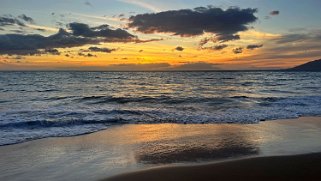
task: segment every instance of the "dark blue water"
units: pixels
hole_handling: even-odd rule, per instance
[[[293,72],[139,72],[122,72],[118,73],[112,72],[0,72],[0,145],[17,143],[40,138],[58,136],[70,136],[93,132],[104,129],[116,124],[139,123],[238,123],[247,124],[258,123],[264,120],[291,118],[302,116],[321,115],[321,73]]]

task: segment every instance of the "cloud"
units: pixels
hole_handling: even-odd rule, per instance
[[[98,57],[95,55],[90,53],[86,53],[80,52],[79,51],[78,56],[87,57]]]
[[[224,44],[220,44],[222,45],[217,45],[211,48],[214,50],[218,50],[216,51],[221,50],[222,50],[228,47],[228,45]]]
[[[305,34],[287,34],[289,35],[285,35],[280,38],[279,38],[277,42],[280,43],[287,43],[296,42],[303,41],[308,39],[309,35]]]
[[[306,33],[290,34],[284,35],[279,38],[276,39],[276,42],[280,44],[291,43],[296,43],[306,41],[315,40],[320,41],[321,39],[321,31],[318,33]]]
[[[58,33],[50,36],[49,37],[45,37],[41,35],[35,35],[37,34],[31,35],[9,34],[0,35],[0,54],[15,54],[20,55],[37,54],[39,51],[39,49],[62,48],[79,46],[87,44],[97,42],[88,38],[76,37],[71,35],[61,28]]]
[[[280,11],[276,10],[272,11],[270,13],[271,16],[276,16],[280,14]]]
[[[42,32],[45,32],[46,30],[42,28],[36,28],[35,30]]]
[[[247,48],[248,50],[252,50],[260,48],[264,47],[263,46],[263,44],[258,45],[252,44],[254,45],[248,45]]]
[[[240,58],[236,61],[245,61],[262,62],[266,61],[267,62],[272,62],[278,66],[282,66],[282,63],[286,63],[287,65],[291,64],[295,61],[309,60],[317,59],[321,57],[321,51],[320,53],[321,45],[321,30],[315,30],[311,31],[305,30],[307,31],[299,31],[299,33],[295,33],[287,34],[283,35],[278,38],[270,39],[272,40],[266,41],[267,45],[264,45],[264,49],[262,53],[240,59]],[[272,61],[275,60],[275,62]]]
[[[133,42],[137,43],[147,43],[152,42],[165,40],[162,38],[152,38],[154,39],[149,39],[145,40],[137,39]]]
[[[32,24],[36,23],[35,22],[32,18],[27,16],[28,15],[22,14],[17,17],[15,17],[9,14],[9,15],[0,16],[0,26],[10,26],[14,25],[22,27],[24,27],[27,25],[24,22]]]
[[[90,38],[94,37],[107,38],[111,41],[127,41],[135,38],[137,37],[129,33],[125,30],[119,28],[114,30],[109,27],[109,25],[103,25],[96,27],[89,27],[89,25],[82,23],[78,23],[74,22],[76,23],[71,23],[68,25],[71,31],[72,31],[72,35],[77,36],[85,37]]]
[[[36,22],[30,17],[29,17],[24,14],[20,15],[17,17],[25,21],[26,22],[33,24]]]
[[[117,30],[110,29],[108,25],[104,25],[97,27],[92,28],[85,24],[73,23],[69,25],[71,33],[61,28],[58,33],[52,35],[47,37],[40,35],[35,34],[31,35],[13,34],[6,34],[0,35],[0,54],[19,55],[30,55],[37,54],[41,51],[38,50],[48,49],[59,48],[66,48],[77,47],[89,44],[98,44],[102,42],[137,42],[138,38],[124,30],[120,29],[115,29]]]
[[[12,25],[25,26],[25,24],[23,22],[16,18],[11,16],[12,15],[8,15],[6,16],[0,16],[0,26],[10,26]]]
[[[320,42],[321,40],[321,30],[314,30],[312,31],[308,31],[305,33],[294,33],[282,35],[282,36],[275,39],[277,44],[295,43],[312,42]]]
[[[179,46],[174,49],[177,51],[184,51],[184,48],[180,46]]]
[[[235,54],[239,54],[243,53],[243,49],[244,48],[241,47],[233,49],[233,53]]]
[[[89,1],[85,1],[84,4],[88,6],[93,7],[93,6]]]
[[[205,33],[211,33],[215,35],[215,41],[227,41],[241,38],[236,33],[248,30],[248,25],[256,21],[258,19],[254,14],[258,11],[255,9],[250,9],[230,8],[226,10],[209,6],[210,7],[200,7],[193,9],[186,9],[170,11],[148,14],[141,14],[133,16],[129,18],[128,28],[132,28],[138,31],[146,34],[159,33],[168,33],[179,36],[183,37],[187,37],[203,35]]]
[[[46,48],[45,53],[53,55],[60,55],[60,52],[56,49],[52,48],[54,49],[47,49]]]
[[[207,49],[209,47],[206,47],[204,48],[205,45],[211,42],[214,43],[218,43],[216,42],[223,43],[229,41],[235,40],[239,40],[240,38],[240,36],[238,35],[225,35],[227,36],[219,37],[206,37],[201,40],[199,44],[199,48],[203,49]]]
[[[93,52],[97,52],[110,53],[114,51],[116,51],[116,49],[103,48],[95,47],[91,47],[87,50],[89,50]]]

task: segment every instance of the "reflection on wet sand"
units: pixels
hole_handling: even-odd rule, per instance
[[[234,157],[233,158],[241,156],[247,156],[259,154],[259,149],[257,137],[252,134],[245,131],[239,126],[215,125],[193,125],[179,126],[179,130],[169,125],[158,125],[155,134],[167,132],[168,133],[172,133],[174,138],[156,140],[142,143],[139,147],[135,154],[137,162],[148,164],[162,164],[186,162],[204,161],[215,160]],[[153,133],[151,137],[156,137]]]

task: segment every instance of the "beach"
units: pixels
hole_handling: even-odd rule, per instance
[[[132,124],[114,126],[96,133],[72,137],[48,138],[0,147],[0,180],[93,180],[125,180],[146,179],[157,176],[160,180],[183,179],[187,176],[192,180],[197,177],[201,180],[216,178],[223,180],[244,176],[250,179],[260,178],[260,180],[269,180],[270,176],[281,174],[282,178],[290,176],[286,173],[293,173],[293,178],[300,180],[300,175],[312,174],[308,178],[321,178],[317,173],[320,169],[321,135],[321,117],[304,117],[296,119],[266,121],[257,124]]]
[[[267,157],[255,158],[212,164],[197,166],[173,167],[168,167],[135,172],[106,179],[105,181],[147,181],[151,180],[156,181],[177,181],[175,180],[193,181],[200,180],[205,181],[220,180],[224,181],[247,180],[251,181],[260,180],[266,181],[275,180],[301,180],[321,180],[321,153],[314,154],[291,156]]]
[[[200,1],[182,0],[81,0],[46,0],[0,0],[0,113],[0,181],[177,181],[253,180],[257,181],[274,180],[321,180],[321,10],[321,0],[311,0],[304,3],[298,0],[236,0],[204,0]]]

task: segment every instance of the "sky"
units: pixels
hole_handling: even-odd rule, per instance
[[[290,68],[307,62],[321,58],[321,0],[315,0],[180,0],[37,0],[0,0],[0,70],[83,70],[118,71],[209,70],[262,70]]]

